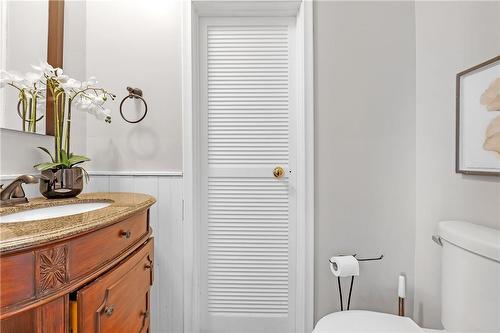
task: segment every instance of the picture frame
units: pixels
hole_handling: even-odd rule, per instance
[[[500,176],[500,55],[456,74],[456,173],[475,175],[481,175]]]

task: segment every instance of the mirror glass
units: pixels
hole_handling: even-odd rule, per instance
[[[30,65],[38,65],[42,61],[47,61],[48,35],[48,0],[43,1],[0,1],[0,31],[1,43],[0,47],[1,57],[1,69],[25,78],[27,72],[36,72]],[[12,86],[7,85],[0,89],[0,127],[4,128],[41,134],[46,134],[45,99],[45,92],[42,98],[37,98],[36,109],[27,101],[24,106],[19,101],[20,91]],[[36,119],[35,123],[31,119]]]

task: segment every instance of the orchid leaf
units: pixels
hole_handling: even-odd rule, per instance
[[[37,147],[38,148],[46,153],[50,156],[52,162],[56,162],[55,161],[52,155],[48,149],[44,147],[39,147],[41,146]]]
[[[87,157],[78,155],[73,155],[69,158],[68,163],[70,168],[71,167],[78,164],[88,161],[90,161],[91,160]]]
[[[34,167],[40,171],[50,170],[53,169],[57,169],[64,165],[62,163],[48,162],[44,162],[46,163],[41,163],[34,166]]]
[[[82,167],[80,167],[84,174],[85,178],[85,182],[88,183],[90,180],[90,176],[86,170]]]
[[[62,149],[60,154],[61,160],[61,162],[64,166],[69,168],[70,167],[68,154],[67,153],[66,151]]]

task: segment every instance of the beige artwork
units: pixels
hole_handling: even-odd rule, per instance
[[[500,78],[493,81],[483,94],[482,94],[480,99],[480,103],[486,107],[487,111],[494,112],[500,112]],[[500,115],[491,121],[486,130],[485,137],[485,141],[482,147],[487,151],[491,151],[500,154]]]

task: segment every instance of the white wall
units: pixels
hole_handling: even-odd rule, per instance
[[[351,309],[366,309],[397,313],[397,278],[402,271],[408,275],[408,313],[412,313],[415,207],[415,51],[414,6],[413,2],[331,2],[321,1],[316,3],[315,14],[316,163],[315,318],[340,309],[336,282],[328,267],[328,258],[336,254],[357,253],[361,257],[385,255],[383,261],[361,264],[360,277],[355,280]],[[346,297],[348,287],[347,280],[343,290]]]
[[[88,117],[88,129],[87,151],[92,160],[90,169],[104,171],[182,171],[182,151],[181,74],[181,47],[180,38],[181,2],[173,0],[163,1],[128,1],[91,1],[87,3],[87,72],[89,76],[97,76],[100,85],[114,92],[119,97],[108,106],[113,110],[112,123],[107,124]],[[126,86],[138,87],[142,89],[149,108],[146,118],[140,124],[130,124],[121,119],[118,108],[121,99],[127,95]],[[137,119],[137,114],[142,106],[138,101],[127,100],[125,105],[128,117]]]
[[[86,42],[86,23],[85,19],[86,5],[86,1],[65,1],[64,41],[63,66],[65,73],[72,77],[82,81],[87,79],[87,74],[85,58]],[[71,139],[72,137],[71,148],[72,152],[76,154],[83,155],[87,155],[87,126],[86,122],[87,114],[82,112],[76,111],[72,115]]]
[[[416,2],[416,77],[417,81],[416,110],[417,143],[416,204],[415,303],[415,319],[426,327],[440,328],[440,248],[431,241],[431,236],[435,231],[437,221],[445,219],[461,219],[480,224],[500,228],[500,177],[470,176],[459,175],[454,173],[455,129],[455,74],[461,71],[500,54],[500,2]]]

